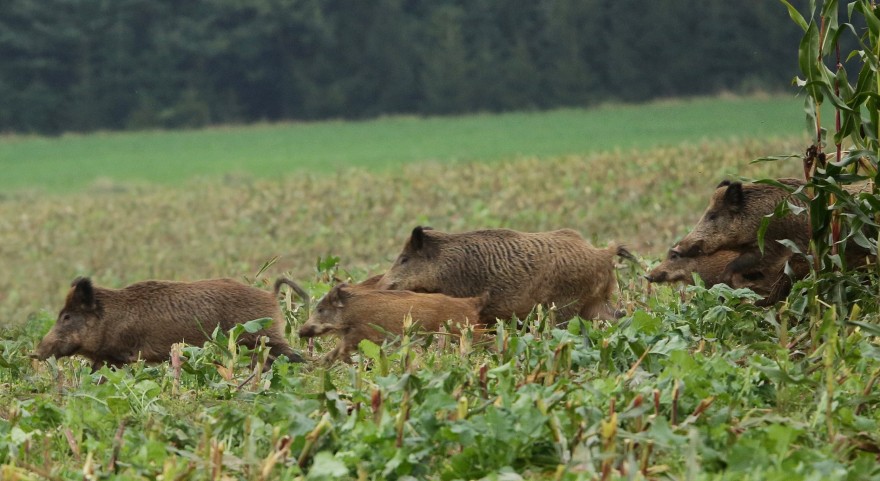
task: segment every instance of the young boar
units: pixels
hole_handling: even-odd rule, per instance
[[[215,279],[192,282],[150,281],[139,282],[121,289],[111,289],[94,286],[89,278],[77,278],[73,282],[55,325],[39,344],[33,357],[44,360],[51,356],[62,357],[78,354],[91,360],[93,370],[98,370],[104,362],[116,367],[141,359],[150,362],[159,362],[168,359],[172,345],[181,341],[201,346],[218,325],[226,331],[237,324],[268,317],[274,320],[270,327],[252,334],[244,333],[240,339],[241,343],[254,348],[261,336],[268,336],[271,359],[283,354],[296,363],[304,360],[290,348],[283,335],[284,319],[275,296],[271,293],[245,285],[231,279]]]
[[[348,360],[362,339],[368,339],[377,344],[381,344],[387,334],[402,336],[404,318],[409,314],[414,324],[423,331],[436,332],[448,320],[453,333],[459,333],[458,326],[479,324],[479,313],[486,302],[486,296],[467,298],[454,298],[439,294],[429,294],[404,291],[378,290],[368,286],[340,284],[331,289],[319,302],[308,320],[299,330],[299,336],[304,338],[336,333],[340,338],[339,345],[324,358],[325,362],[330,363],[340,358]],[[480,337],[475,330],[474,339]]]
[[[757,234],[764,216],[771,214],[778,204],[789,197],[789,192],[782,188],[763,184],[743,184],[739,182],[723,181],[718,186],[705,212],[692,231],[683,238],[673,249],[678,254],[685,257],[694,257],[701,254],[709,255],[721,249],[737,249],[749,246],[757,246]],[[797,214],[791,213],[783,217],[771,219],[765,234],[765,248],[778,251],[772,255],[787,255],[787,249],[781,248],[777,240],[789,239],[805,252],[810,240],[809,220],[806,213]],[[778,182],[796,189],[805,184],[796,179],[779,179]]]
[[[446,233],[419,226],[414,229],[397,259],[379,283],[379,288],[446,294],[455,297],[472,297],[488,292],[490,300],[481,313],[481,323],[494,323],[496,319],[525,318],[537,304],[556,305],[558,320],[566,321],[573,317],[613,319],[615,314],[608,302],[617,287],[613,258],[617,256],[632,259],[632,255],[623,247],[613,246],[603,249],[593,247],[576,231],[568,229],[537,233],[524,233],[506,229],[483,230],[456,234]]]
[[[771,266],[770,272],[765,272],[760,269],[761,265],[755,262],[750,252],[745,253],[732,250],[721,250],[709,255],[702,255],[695,257],[682,257],[674,251],[670,250],[666,259],[649,273],[645,278],[651,283],[667,283],[682,282],[686,284],[693,284],[693,273],[698,274],[707,288],[719,284],[726,284],[734,288],[748,287],[760,295],[766,296],[770,293],[775,276],[775,266]]]

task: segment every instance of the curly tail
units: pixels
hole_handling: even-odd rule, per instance
[[[275,281],[274,288],[275,297],[277,297],[280,291],[282,285],[287,285],[295,291],[298,296],[302,299],[307,313],[309,312],[310,304],[310,297],[308,293],[296,283],[290,279],[282,276]]]
[[[612,251],[617,256],[635,263],[639,262],[637,258],[622,244],[612,243],[608,249]]]

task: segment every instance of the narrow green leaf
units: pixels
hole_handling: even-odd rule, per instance
[[[786,7],[790,16],[794,22],[802,28],[802,30],[807,31],[808,29],[808,25],[806,21],[802,15],[798,11],[795,7],[791,5],[788,1],[784,0],[780,0]]]

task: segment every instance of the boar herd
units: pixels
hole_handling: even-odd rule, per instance
[[[411,320],[413,328],[435,333],[447,326],[453,337],[470,328],[475,340],[498,319],[525,318],[542,304],[560,324],[574,317],[610,320],[620,316],[610,302],[617,287],[615,257],[637,261],[621,244],[597,249],[571,228],[530,234],[502,228],[451,234],[418,225],[387,272],[357,284],[338,283],[319,301],[297,333],[302,339],[331,334],[341,339],[323,361],[347,360],[364,338],[377,343],[404,333],[404,319]],[[191,282],[143,281],[121,289],[100,288],[84,277],[74,280],[53,328],[41,341],[32,356],[38,359],[79,355],[91,360],[93,371],[106,364],[116,367],[139,360],[158,363],[168,358],[173,343],[202,344],[217,327],[225,330],[254,319],[271,318],[269,327],[241,336],[239,342],[252,348],[264,341],[269,350],[269,364],[280,355],[295,363],[305,360],[290,347],[283,333],[284,321],[277,295],[284,284],[295,290],[309,312],[309,294],[294,282],[282,276],[271,293],[226,278]],[[810,266],[780,241],[787,240],[806,253],[810,235],[809,219],[805,213],[791,213],[771,221],[765,235],[765,249],[759,249],[757,238],[762,219],[790,197],[788,190],[771,185],[725,181],[718,185],[699,223],[668,252],[667,258],[645,276],[649,282],[692,282],[695,273],[709,286],[722,283],[751,289],[765,298],[760,303],[768,306],[787,296],[793,278],[807,276]],[[854,267],[866,263],[866,253],[855,246],[847,251],[847,261]],[[779,183],[797,190],[804,183],[794,179],[779,179]]]

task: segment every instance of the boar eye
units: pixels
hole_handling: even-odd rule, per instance
[[[407,263],[409,259],[405,256],[404,256],[399,259],[399,264],[402,265]]]
[[[712,221],[716,220],[718,216],[718,214],[714,212],[707,214],[707,220]]]
[[[61,320],[65,322],[67,322],[71,320],[71,316],[69,313],[65,313],[64,315],[63,313]]]

